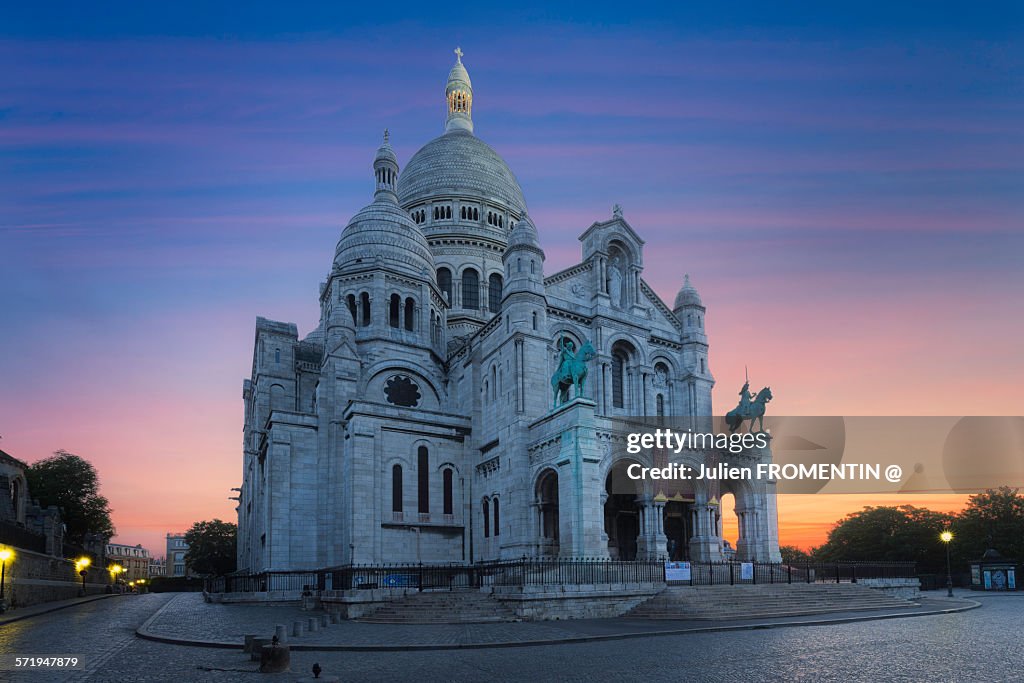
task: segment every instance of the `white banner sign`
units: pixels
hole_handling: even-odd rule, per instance
[[[666,581],[670,582],[675,581],[691,581],[691,566],[690,562],[665,562],[665,573]]]

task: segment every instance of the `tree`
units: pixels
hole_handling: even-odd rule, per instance
[[[966,507],[953,523],[954,539],[951,549],[961,563],[980,558],[987,549],[994,548],[1005,556],[1019,561],[1024,560],[1024,495],[1019,494],[1019,488],[1001,487],[970,496]]]
[[[234,571],[236,567],[237,525],[233,523],[215,520],[197,522],[185,533],[185,541],[189,545],[185,557],[186,565],[195,573],[208,575],[221,576]]]
[[[78,456],[63,450],[58,450],[50,457],[30,465],[26,472],[29,494],[43,506],[55,505],[61,509],[62,519],[66,527],[65,540],[83,547],[87,534],[96,534],[108,541],[116,532],[110,518],[111,511],[108,500],[99,494],[99,480],[97,472],[91,463]]]
[[[826,544],[814,550],[817,558],[828,561],[916,561],[921,572],[945,572],[945,549],[939,538],[939,534],[951,526],[953,515],[907,505],[891,506],[865,507],[862,511],[850,514],[836,524],[830,532]]]
[[[780,551],[783,563],[788,564],[797,564],[810,562],[813,559],[811,554],[795,546],[787,545],[780,546]]]

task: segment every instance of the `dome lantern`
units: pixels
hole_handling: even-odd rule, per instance
[[[373,165],[376,184],[374,198],[382,198],[397,202],[396,189],[399,169],[396,155],[390,145],[388,129],[384,129],[382,145],[377,150]]]
[[[463,53],[458,47],[454,50],[457,60],[449,74],[445,92],[447,107],[446,133],[457,130],[473,133],[472,112],[473,89],[468,73],[461,61]]]

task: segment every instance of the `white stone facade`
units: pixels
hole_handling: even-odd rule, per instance
[[[243,383],[245,411],[243,477],[239,501],[239,569],[251,571],[321,568],[353,563],[465,563],[526,556],[641,558],[722,559],[721,520],[716,502],[723,493],[734,492],[741,521],[738,559],[779,560],[773,486],[694,486],[675,495],[639,487],[634,496],[608,493],[608,473],[626,462],[619,452],[626,417],[645,415],[685,418],[693,424],[712,414],[712,385],[703,302],[687,279],[671,309],[642,279],[644,242],[616,209],[611,219],[594,223],[581,235],[582,261],[555,274],[544,275],[544,254],[517,181],[501,157],[472,133],[472,85],[460,59],[451,71],[445,97],[449,117],[444,134],[423,147],[401,170],[386,137],[374,160],[375,200],[354,216],[340,236],[332,268],[320,288],[320,325],[302,340],[294,324],[257,319],[251,378]],[[554,409],[551,384],[563,338],[577,349],[588,339],[596,350],[583,396]],[[742,456],[754,460],[771,457],[766,451]]]

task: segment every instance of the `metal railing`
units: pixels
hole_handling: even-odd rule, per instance
[[[860,579],[916,578],[916,562],[832,562],[764,563],[724,562],[690,563],[690,578],[669,583],[680,583],[686,585],[727,585],[797,583],[856,583]]]
[[[205,590],[212,593],[233,592],[356,590],[400,588],[422,590],[450,590],[491,586],[503,587],[666,583],[665,561],[658,560],[618,561],[596,558],[561,559],[524,557],[519,559],[465,564],[389,564],[351,565],[311,571],[266,572],[250,575],[235,575],[207,580]],[[796,583],[856,583],[859,579],[880,578],[916,578],[916,565],[912,562],[829,562],[794,563],[690,562],[689,579],[667,582],[688,585],[726,585]]]

